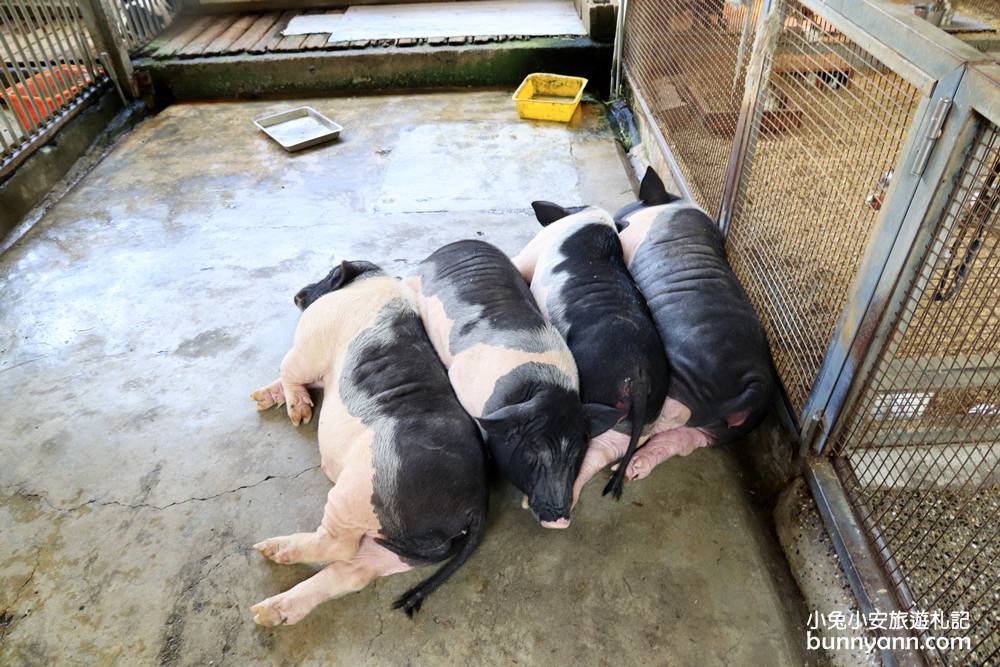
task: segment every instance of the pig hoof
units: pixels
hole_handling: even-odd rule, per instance
[[[254,622],[265,627],[272,627],[280,625],[291,625],[296,623],[304,616],[294,611],[289,601],[282,595],[278,595],[258,603],[249,609],[254,616]]]
[[[298,426],[302,424],[307,424],[311,421],[312,412],[310,406],[306,405],[303,405],[296,407],[289,410],[289,415],[293,425]]]
[[[298,562],[296,551],[297,551],[289,539],[284,537],[278,537],[265,540],[254,545],[254,548],[265,557],[274,562],[281,564],[289,564]]]
[[[270,384],[257,390],[251,394],[251,399],[257,402],[257,409],[262,411],[278,405],[283,405],[285,402],[283,387],[280,380],[276,380]]]
[[[250,398],[257,402],[257,411],[263,411],[273,407],[283,405],[285,401],[283,390],[280,381],[276,381],[270,385],[257,390],[250,395]]]
[[[296,394],[288,400],[287,406],[289,418],[296,427],[302,424],[308,424],[312,416],[312,401],[307,391],[303,389],[301,393]]]
[[[627,476],[630,481],[636,481],[645,478],[652,470],[648,468],[640,461],[633,461],[628,468]]]

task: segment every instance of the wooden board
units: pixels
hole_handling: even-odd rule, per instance
[[[182,56],[187,55],[199,55],[204,52],[205,48],[222,34],[235,22],[237,17],[234,15],[215,15],[212,23],[189,43],[177,51],[176,55]]]
[[[190,22],[183,25],[177,32],[171,31],[167,39],[156,49],[154,56],[159,57],[172,56],[185,47],[203,32],[210,27],[217,17],[215,16],[203,16],[196,18]]]
[[[844,74],[848,77],[853,73],[853,67],[843,58],[833,53],[813,54],[779,53],[774,58],[773,72],[790,73],[807,72],[818,73],[822,72],[831,73],[838,72]]]
[[[229,53],[239,53],[247,50],[254,46],[259,40],[271,31],[281,16],[281,12],[269,12],[259,16],[247,31],[232,44],[229,48]]]
[[[239,17],[231,26],[203,49],[205,54],[222,54],[228,52],[231,47],[245,34],[258,19],[260,15],[256,14],[247,14]]]
[[[272,27],[253,45],[246,50],[251,53],[263,53],[273,50],[282,39],[281,30],[285,27],[292,17],[296,15],[299,11],[284,11],[279,17]]]

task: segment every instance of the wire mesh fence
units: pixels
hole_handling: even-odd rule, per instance
[[[971,649],[949,654],[928,647],[933,664],[1000,664],[1000,378],[1000,130],[981,117],[975,144],[935,149],[964,156],[964,165],[941,219],[929,219],[914,195],[913,175],[922,135],[915,118],[922,102],[931,110],[944,94],[922,82],[920,89],[897,73],[915,65],[896,56],[951,37],[926,28],[918,19],[901,39],[915,39],[917,44],[873,44],[894,29],[879,30],[878,20],[900,21],[874,6],[863,27],[817,0],[775,0],[759,22],[759,3],[631,0],[625,22],[623,66],[648,108],[697,203],[728,218],[728,258],[768,330],[775,365],[794,413],[801,416],[810,400],[829,398],[830,384],[816,385],[828,352],[855,338],[863,321],[880,330],[878,349],[861,350],[865,377],[856,377],[853,363],[833,370],[854,389],[835,407],[824,454],[831,457],[865,537],[894,586],[901,606],[913,612],[967,613],[972,628],[950,631],[971,641]],[[898,311],[882,313],[884,302],[858,301],[874,281],[891,285]],[[924,248],[893,247],[904,221],[923,218],[917,238],[930,240]],[[928,69],[967,68],[982,59],[969,49],[963,60],[935,62]],[[1000,2],[956,1],[958,11],[998,11]],[[851,303],[868,310],[860,320],[846,317]],[[885,273],[892,252],[896,270],[914,281]],[[958,52],[953,43],[942,45],[938,54]],[[898,194],[892,195],[893,178],[903,179]],[[863,42],[852,41],[838,26]]]
[[[728,235],[727,248],[731,264],[743,282],[768,331],[775,363],[793,407],[801,412],[816,379],[872,232],[883,198],[921,96],[917,90],[796,1],[784,5],[782,29],[768,63],[770,75],[761,90]]]
[[[991,26],[996,29],[1000,28],[1000,4],[995,0],[952,0],[952,6],[955,15],[968,18],[979,21]]]
[[[59,116],[79,99],[91,92],[106,76],[76,0],[0,0],[0,57],[4,61],[0,73],[0,166],[34,137],[44,132]]]
[[[907,588],[913,608],[970,612],[972,653],[941,657],[947,664],[991,664],[1000,649],[1000,522],[1000,336],[1000,129],[985,121],[947,207],[920,262],[920,268],[893,323],[892,332],[864,383],[864,392],[855,403],[834,446],[841,457],[846,489],[856,502],[861,519],[880,537],[882,558],[889,574]]]
[[[716,211],[720,201],[723,182],[743,97],[746,67],[762,2],[757,0],[748,3],[730,0],[630,0],[628,9],[623,55],[625,69],[643,94],[668,143],[694,197],[707,211]]]

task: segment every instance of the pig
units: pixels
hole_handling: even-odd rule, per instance
[[[521,275],[502,250],[482,241],[464,240],[440,248],[419,264],[416,274],[406,279],[416,295],[417,307],[434,348],[446,366],[458,399],[482,428],[488,450],[500,471],[527,497],[527,503],[544,528],[567,528],[570,523],[573,485],[582,463],[591,434],[606,431],[624,415],[621,411],[602,404],[581,404],[577,368],[571,352],[557,330],[546,322]]]
[[[424,599],[467,561],[481,542],[487,510],[486,454],[477,425],[461,407],[425,332],[408,289],[372,263],[344,261],[320,281],[304,288],[294,299],[302,311],[292,347],[281,363],[280,379],[250,395],[260,410],[284,404],[293,424],[310,421],[313,405],[307,387],[324,387],[325,399],[317,428],[323,470],[334,484],[328,495],[322,520],[316,531],[269,538],[253,546],[265,557],[279,563],[329,563],[321,571],[289,590],[259,602],[251,608],[256,623],[267,626],[296,623],[320,603],[362,589],[372,580],[427,564],[448,561],[431,576],[402,595],[393,605],[411,615],[419,610]]]
[[[565,208],[550,202],[536,201],[531,204],[544,229],[512,260],[529,285],[543,314],[565,339],[579,369],[581,399],[585,402],[606,405],[625,412],[627,417],[603,434],[593,434],[574,486],[574,503],[585,483],[604,466],[609,457],[620,460],[618,468],[603,490],[620,500],[627,467],[638,446],[658,428],[665,429],[659,418],[666,397],[669,373],[663,344],[648,307],[627,269],[612,215],[596,207]]]
[[[766,414],[776,387],[766,334],[754,309],[727,260],[723,235],[711,217],[699,207],[668,192],[656,172],[650,167],[642,179],[638,201],[619,210],[615,216],[626,264],[649,306],[664,345],[671,372],[664,412],[672,412],[679,427],[654,435],[634,456],[625,473],[631,480],[647,476],[657,464],[674,455],[686,455],[700,447],[727,442],[749,433]]]

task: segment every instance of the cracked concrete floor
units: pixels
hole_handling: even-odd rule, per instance
[[[8,398],[0,424],[0,665],[408,664],[802,664],[800,610],[778,549],[752,507],[731,452],[712,449],[661,466],[648,480],[629,486],[620,505],[600,497],[601,482],[588,487],[570,531],[542,531],[509,487],[499,483],[494,493],[490,532],[473,561],[431,598],[413,623],[388,607],[395,596],[427,574],[427,570],[384,579],[358,594],[324,605],[298,626],[264,630],[252,624],[248,606],[305,578],[311,568],[271,565],[248,547],[262,538],[316,526],[329,484],[319,470],[315,426],[293,429],[282,412],[256,413],[247,393],[272,379],[297,323],[291,296],[342,258],[370,258],[401,274],[443,242],[479,236],[515,252],[537,229],[527,204],[537,198],[616,207],[632,198],[629,180],[599,106],[587,107],[574,128],[518,121],[505,91],[307,100],[346,127],[342,141],[289,156],[259,134],[250,120],[292,105],[285,101],[174,105],[132,132],[0,259],[0,372]]]

